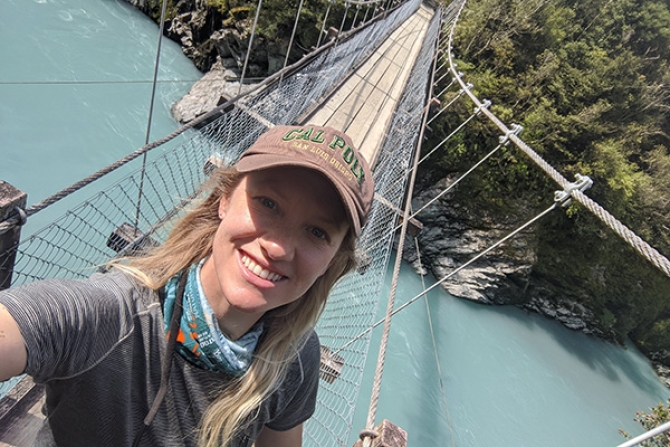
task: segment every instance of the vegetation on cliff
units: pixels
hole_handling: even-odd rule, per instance
[[[525,127],[521,137],[568,179],[579,173],[592,177],[595,186],[586,193],[666,256],[670,255],[670,128],[670,12],[668,2],[656,0],[594,0],[586,3],[572,0],[469,0],[456,30],[454,49],[460,69],[478,97],[492,99],[492,111],[506,123],[518,122]],[[574,204],[564,213],[555,213],[541,223],[537,231],[538,258],[531,279],[535,287],[552,288],[552,294],[581,302],[596,313],[602,330],[618,340],[629,337],[648,353],[670,349],[670,279],[650,265],[587,211]],[[512,214],[518,209],[542,209],[552,202],[552,191],[558,188],[524,154],[508,146],[461,186],[455,198],[465,206],[498,210],[501,216]],[[460,132],[423,169],[422,178],[428,182],[469,168],[497,144],[497,137],[488,125],[473,119],[466,132]],[[431,125],[434,145],[472,114],[471,105],[463,101]],[[456,94],[452,89],[441,98],[444,105]]]
[[[185,53],[199,69],[205,72],[221,57],[234,57],[240,66],[244,59],[258,4],[258,0],[168,0],[166,10],[166,35],[181,44]],[[259,14],[251,59],[257,76],[267,76],[281,68],[270,62],[269,58],[280,58],[283,62],[294,26],[300,0],[264,0]],[[317,44],[325,15],[328,10],[327,27],[339,26],[346,11],[343,2],[331,3],[327,0],[304,0],[288,63],[297,61]],[[162,0],[128,0],[158,23],[161,15]],[[350,13],[345,21],[346,30],[351,25]],[[228,31],[235,33],[234,38]],[[221,40],[227,41],[223,46]]]
[[[661,402],[656,406],[650,409],[650,413],[641,412],[637,412],[635,419],[644,429],[646,431],[651,430],[670,420],[670,407]],[[658,435],[639,444],[641,447],[670,447],[670,433],[666,432],[665,433]],[[632,439],[632,436],[623,430],[619,429],[621,434],[628,439]]]

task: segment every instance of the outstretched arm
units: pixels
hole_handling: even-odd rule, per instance
[[[25,371],[27,360],[27,353],[23,337],[14,319],[3,305],[0,304],[0,359],[3,359],[0,363],[0,382],[20,374]]]
[[[269,429],[268,427],[264,427],[259,436],[254,444],[254,447],[300,447],[302,444],[302,436],[303,426],[301,424],[287,431],[280,431]]]

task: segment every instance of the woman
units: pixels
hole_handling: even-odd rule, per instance
[[[47,411],[52,445],[83,446],[175,445],[224,446],[300,446],[303,422],[314,412],[319,366],[319,343],[313,329],[334,283],[354,267],[354,245],[372,203],[373,188],[370,170],[347,136],[331,128],[314,126],[277,126],[262,135],[242,156],[235,168],[214,173],[202,202],[179,221],[163,245],[140,257],[112,263],[108,273],[94,275],[86,281],[48,280],[0,292],[0,380],[25,372],[47,387]]]

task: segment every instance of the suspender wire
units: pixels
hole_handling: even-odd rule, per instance
[[[461,97],[464,93],[463,89],[461,89],[455,97],[444,107],[439,110],[427,123],[427,125],[428,125],[440,115],[443,111],[447,109]],[[452,82],[447,86],[438,94],[434,97],[439,98],[445,92],[450,88],[454,81],[452,79]]]
[[[443,108],[439,111],[439,113],[434,116],[429,120],[428,124],[429,124],[444,110],[450,106],[460,98],[464,93],[464,91],[467,87],[467,86],[462,88],[454,98]],[[451,86],[455,81],[453,78],[451,82],[441,91],[436,95],[434,95],[438,98],[444,94]]]
[[[356,27],[356,20],[358,16],[360,9],[360,4],[357,4],[356,6],[356,10],[352,23],[352,27]]]
[[[395,297],[400,269],[402,262],[402,256],[411,206],[411,199],[415,182],[418,162],[420,156],[421,148],[429,112],[429,108],[427,104],[424,109],[421,130],[418,139],[413,161],[414,169],[412,169],[406,193],[403,222],[399,239],[394,266],[393,278],[388,302],[382,335],[373,384],[372,394],[366,424],[366,429],[373,429],[378,404],[385,361],[386,349],[389,337]],[[372,440],[370,436],[365,436],[363,439],[363,447],[370,447]],[[434,76],[434,72],[438,58],[434,58],[430,85],[433,86]],[[431,98],[430,91],[426,98]]]
[[[443,379],[439,355],[436,343],[430,308],[430,304],[427,296],[424,294],[424,301],[426,306],[427,318],[431,336],[438,375],[440,388],[445,412],[446,420],[450,435],[451,447],[455,446],[454,441],[453,432],[450,420],[445,389]],[[414,237],[415,250],[419,264],[419,269],[423,271],[420,249],[418,242],[418,238]],[[426,288],[423,274],[421,274],[422,289]]]
[[[346,19],[350,5],[349,2],[346,2],[345,5],[345,11],[343,15],[342,21],[339,29],[338,36],[338,41],[340,36],[343,30]]]
[[[391,316],[395,315],[400,312],[423,296],[478,260],[493,250],[506,242],[558,207],[556,202],[527,222],[494,244],[451,272],[438,280],[432,285],[418,294],[396,309],[391,312]],[[385,320],[379,320],[368,328],[338,349],[336,353],[341,352],[356,341],[364,336],[385,322]],[[573,197],[576,191],[572,191]]]
[[[330,12],[331,8],[332,5],[335,0],[330,0],[323,20],[321,29],[317,43],[316,47],[318,48],[320,46],[322,38],[325,33],[325,28],[328,16]]]
[[[499,150],[502,145],[500,144],[490,152],[478,162],[470,168],[467,172],[463,174],[455,181],[442,191],[435,197],[425,204],[418,210],[411,215],[410,218],[414,218],[422,211],[450,191],[457,184],[470,174],[473,171],[496,152]]]
[[[485,161],[498,151],[503,144],[499,144],[498,146],[491,151],[479,161],[446,188],[419,209],[413,212],[409,217],[409,219],[413,219],[421,212],[436,201],[438,200],[450,191],[459,183],[464,179],[470,174]],[[392,229],[391,232],[394,232],[401,228],[402,225],[398,225]],[[421,163],[425,158],[425,157],[418,162]],[[374,248],[377,245],[373,245]]]
[[[156,57],[154,69],[152,90],[147,127],[145,139],[145,145],[149,144],[151,129],[157,82],[158,72],[160,64],[160,58],[162,42],[167,4],[167,0],[163,0],[160,19],[159,32]],[[145,172],[147,157],[146,151],[143,155],[142,170],[141,168],[137,203],[135,217],[135,228],[139,228],[139,220]]]
[[[393,312],[393,315],[401,311],[430,291],[435,288],[487,254],[533,224],[559,206],[555,203],[527,222],[497,242],[474,257],[464,264],[440,279],[434,284],[399,307]],[[377,325],[381,324],[381,321],[377,323]]]
[[[293,44],[301,12],[303,6],[304,0],[300,0],[300,1],[294,24],[294,26],[291,37],[289,43],[285,60],[283,68],[287,68],[286,67],[288,63],[289,57]]]
[[[423,162],[438,149],[452,137],[458,132],[471,120],[479,113],[475,112],[462,123],[450,134],[446,137],[439,143],[427,154],[419,161],[419,164]]]
[[[241,76],[240,83],[238,91],[238,95],[240,95],[245,76],[248,63],[253,42],[255,35],[258,20],[260,12],[262,5],[262,0],[259,0],[254,20],[252,27],[252,31],[249,42]]]
[[[444,74],[443,74],[436,80],[436,84],[438,84],[447,76],[451,74],[451,72],[447,70]],[[456,82],[455,78],[452,77],[452,79],[450,83],[449,83],[447,87],[451,87],[451,85],[455,82]],[[438,71],[439,73],[439,68]]]

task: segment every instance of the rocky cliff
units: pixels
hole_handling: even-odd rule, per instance
[[[443,283],[442,287],[453,296],[472,300],[484,304],[513,304],[558,320],[569,328],[600,336],[605,335],[595,324],[594,314],[570,297],[559,295],[546,281],[534,274],[533,267],[537,257],[537,235],[531,227],[473,264],[455,274]],[[416,218],[425,226],[417,238],[421,253],[416,254],[415,243],[406,243],[403,255],[404,259],[412,264],[418,273],[431,273],[436,278],[443,278],[484,250],[490,247],[524,223],[518,216],[532,216],[532,210],[517,211],[503,218],[499,214],[493,215],[481,210],[475,210],[454,200],[453,194],[446,194],[424,209]],[[418,192],[412,202],[413,209],[418,211],[453,182],[454,178],[446,178]]]
[[[202,72],[208,72],[215,63],[239,76],[243,67],[250,41],[253,18],[249,17],[250,7],[240,7],[229,9],[221,2],[201,0],[180,0],[170,4],[166,13],[165,36],[181,44],[184,53]],[[265,77],[281,69],[285,61],[289,38],[283,36],[272,39],[257,35],[254,38],[245,75],[246,79]],[[126,0],[157,22],[161,19],[161,0]],[[301,49],[294,49],[291,54],[292,58],[299,58],[302,54]]]

